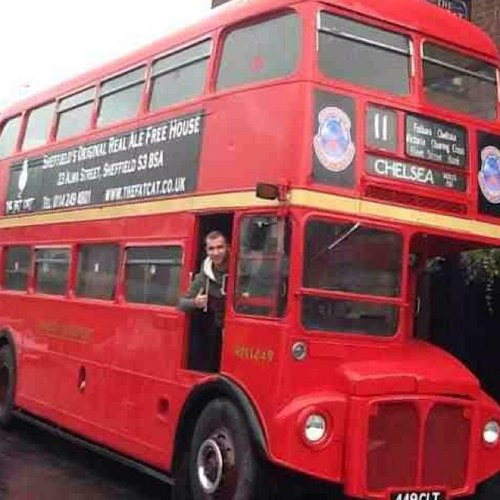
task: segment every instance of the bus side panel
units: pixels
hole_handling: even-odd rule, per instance
[[[72,297],[51,296],[34,293],[3,291],[0,303],[0,320],[17,334],[19,348],[17,403],[22,408],[95,441],[162,468],[167,467],[172,451],[173,422],[177,421],[185,390],[177,386],[176,378],[184,351],[184,315],[178,312],[175,306],[153,306],[146,304],[127,304],[122,296],[124,286],[119,284],[117,298],[112,301]],[[12,230],[9,239],[25,244],[55,246],[89,242],[96,243],[120,243],[124,246],[174,245],[183,247],[193,225],[193,216],[185,213],[180,215],[162,215],[107,221],[66,225],[31,227],[28,242],[25,229]],[[183,269],[178,293],[187,286],[187,275]],[[121,268],[120,279],[125,276]]]
[[[303,145],[302,142],[304,122],[302,118],[307,86],[302,84],[292,83],[283,85],[265,87],[240,93],[230,94],[208,103],[206,108],[207,116],[201,160],[199,183],[200,191],[221,191],[241,187],[254,188],[257,181],[288,180],[293,181],[299,170]]]
[[[60,370],[59,360],[52,360],[50,355],[52,338],[38,334],[37,323],[33,323],[33,314],[43,314],[43,310],[38,301],[28,298],[24,294],[12,292],[13,293],[3,293],[0,303],[0,313],[4,327],[14,334],[16,344],[17,364],[17,376],[16,399],[26,397],[34,399],[52,408],[56,403],[59,387],[58,382]]]

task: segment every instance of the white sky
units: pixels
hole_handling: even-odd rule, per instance
[[[2,3],[2,19],[0,33],[0,109],[14,102],[92,68],[126,54],[202,17],[210,11],[211,0],[97,0],[74,1],[62,0],[7,0]]]

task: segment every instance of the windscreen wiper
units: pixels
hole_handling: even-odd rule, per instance
[[[311,260],[314,261],[320,256],[327,251],[331,251],[344,241],[351,235],[361,226],[361,222],[357,222],[346,231],[335,239],[328,245],[318,252]]]

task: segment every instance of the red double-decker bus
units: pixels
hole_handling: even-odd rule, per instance
[[[434,332],[415,328],[417,311],[422,307],[418,284],[428,261],[500,243],[500,132],[497,53],[492,41],[472,25],[422,0],[327,0],[321,1],[259,0],[229,2],[198,24],[135,53],[4,110],[0,130],[1,177],[3,214],[0,220],[0,422],[6,424],[13,414],[46,423],[176,480],[176,494],[198,498],[261,498],[265,461],[342,486],[347,495],[363,499],[438,500],[472,494],[477,485],[500,470],[500,408],[459,360],[432,343]],[[202,261],[205,235],[217,229],[230,240],[230,268],[221,291],[226,304],[219,370],[208,372],[204,364],[209,316],[179,311],[178,303]]]

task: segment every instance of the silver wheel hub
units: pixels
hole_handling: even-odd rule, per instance
[[[224,466],[223,452],[216,441],[210,437],[202,443],[198,452],[197,459],[197,469],[199,482],[205,493],[210,494],[214,493],[220,485],[222,479]]]

